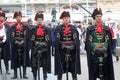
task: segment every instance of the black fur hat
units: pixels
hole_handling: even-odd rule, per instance
[[[66,11],[63,11],[61,14],[60,18],[58,19],[62,19],[64,17],[70,17],[70,13]]]
[[[1,11],[3,9],[1,8],[0,8]]]
[[[1,13],[0,11],[0,16],[1,16],[5,17],[5,13],[2,11]]]
[[[94,9],[94,10],[92,14],[92,18],[95,19],[95,16],[99,14],[103,15],[102,14],[102,12],[101,8],[98,8]]]
[[[14,14],[13,19],[17,17],[17,16],[21,16],[22,18],[22,13],[20,11],[16,11]]]
[[[38,12],[37,12],[35,16],[34,20],[37,20],[37,18],[41,18],[44,19],[44,15],[42,13]]]

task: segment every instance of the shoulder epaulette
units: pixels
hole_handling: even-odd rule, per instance
[[[95,29],[95,25],[90,25],[92,26],[88,26],[89,31],[90,30],[94,30]]]
[[[109,30],[110,28],[104,24],[103,25],[103,29],[105,30]]]

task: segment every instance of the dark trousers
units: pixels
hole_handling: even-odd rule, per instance
[[[72,78],[73,80],[77,80],[77,75],[74,73],[70,73],[72,74]],[[59,74],[57,78],[57,80],[62,80],[62,74]]]
[[[26,67],[22,67],[23,68],[23,77],[26,77]],[[14,76],[17,77],[17,73],[18,73],[18,71],[17,71],[17,67],[14,68]],[[19,69],[19,70],[21,70]],[[20,72],[20,71],[19,72]]]
[[[37,78],[37,72],[39,67],[39,70],[41,66],[43,69],[43,76],[44,80],[46,80],[47,76],[47,61],[45,57],[43,56],[41,57],[39,61],[40,61],[38,66],[38,58],[35,56],[33,56],[32,61],[32,65],[33,65],[32,69],[34,80],[38,79]],[[40,76],[39,74],[38,76]]]
[[[9,68],[9,60],[4,60],[4,61],[6,72],[8,72]]]
[[[75,63],[71,61],[69,63],[68,72],[71,72],[73,80],[77,80],[77,74],[75,74]],[[62,64],[64,72],[65,74],[66,72],[66,64],[67,66],[66,62],[63,62]],[[60,74],[58,74],[58,80],[62,80],[62,73]]]
[[[98,77],[99,79],[99,68],[100,68],[98,63],[93,63],[93,79],[91,80],[97,80]],[[110,80],[108,75],[109,73],[108,74],[109,70],[108,72],[108,67],[107,63],[103,63],[102,71],[103,73],[102,72],[103,76],[103,80]]]

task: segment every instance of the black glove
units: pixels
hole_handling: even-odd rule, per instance
[[[104,54],[106,51],[106,49],[104,48],[96,48],[95,51],[95,53],[99,55],[100,56],[104,56]]]
[[[38,43],[40,42],[36,41],[34,42],[35,46],[38,46],[40,44]]]
[[[62,47],[60,48],[65,49],[63,48],[67,49],[72,50],[74,49],[74,45],[68,45],[70,46],[63,44],[62,43]]]

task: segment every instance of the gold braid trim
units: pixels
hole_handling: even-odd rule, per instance
[[[35,40],[35,35],[32,35],[32,36],[31,40]]]
[[[48,35],[46,35],[45,38],[46,41],[50,40]]]
[[[109,38],[107,34],[105,37],[105,42],[108,42]]]
[[[89,36],[89,41],[92,42],[93,38],[92,36]]]
[[[60,39],[60,33],[57,33],[57,38]]]
[[[76,33],[73,34],[73,39],[75,40],[77,37]]]
[[[24,32],[24,35],[26,35],[26,29]]]
[[[13,38],[15,36],[15,32],[12,32],[11,36],[12,35]]]

